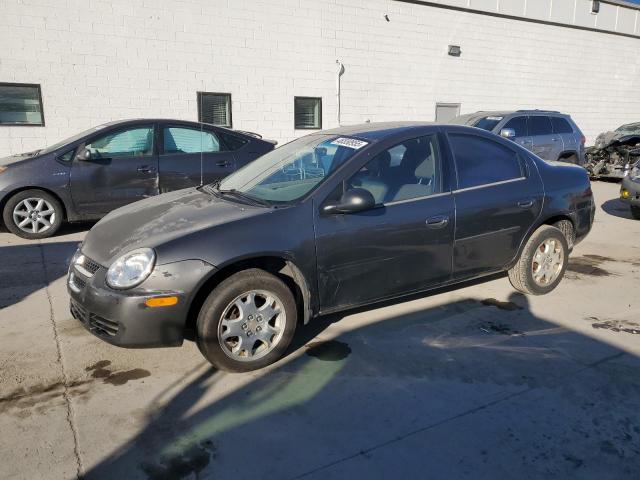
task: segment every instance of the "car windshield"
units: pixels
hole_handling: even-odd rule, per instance
[[[617,128],[616,131],[617,133],[626,134],[640,134],[640,123],[632,123],[634,124],[629,124],[623,125]]]
[[[106,127],[108,125],[100,125],[74,135],[68,138],[47,147],[39,152],[41,154],[46,154],[54,151],[64,146],[92,133],[96,132]]]
[[[225,178],[218,186],[220,192],[238,192],[254,198],[272,203],[288,203],[301,198],[325,180],[331,173],[359,150],[367,145],[365,141],[347,137],[330,136],[322,134],[312,134],[293,141],[257,159],[235,173]]]
[[[472,126],[483,129],[488,131],[492,131],[495,127],[504,117],[500,116],[488,116],[480,119]]]

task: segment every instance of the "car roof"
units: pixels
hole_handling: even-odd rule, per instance
[[[324,130],[318,133],[329,135],[340,135],[356,137],[371,141],[377,140],[399,133],[415,129],[432,126],[434,127],[439,126],[433,122],[405,121],[397,121],[395,122],[382,122],[358,124],[359,125],[344,126],[332,129]]]

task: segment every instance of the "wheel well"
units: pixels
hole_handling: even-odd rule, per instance
[[[217,285],[237,272],[251,268],[258,268],[266,271],[278,277],[287,285],[294,295],[300,316],[306,324],[310,316],[309,298],[310,294],[306,280],[296,265],[290,261],[279,257],[265,256],[241,260],[228,265],[217,271],[206,280],[198,289],[190,305],[185,326],[185,338],[195,339],[197,317],[201,308],[209,294]]]
[[[565,236],[570,249],[571,250],[573,246],[575,239],[575,226],[573,220],[570,216],[566,215],[557,215],[552,217],[551,217],[544,221],[543,224],[553,226],[561,230]]]
[[[575,157],[577,161],[578,158],[578,156],[577,152],[573,151],[564,151],[559,155],[558,160],[572,158],[570,157]]]
[[[14,190],[7,194],[0,204],[0,224],[2,221],[2,217],[1,212],[3,212],[5,206],[8,201],[15,195],[23,191],[30,190],[40,190],[49,194],[55,198],[60,204],[62,208],[63,220],[67,220],[67,211],[65,203],[59,195],[49,189],[37,186],[25,186]]]

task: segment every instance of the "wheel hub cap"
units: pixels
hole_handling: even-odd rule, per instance
[[[533,257],[532,266],[532,272],[534,281],[541,286],[546,286],[552,284],[559,276],[564,264],[564,250],[562,244],[555,239],[548,239],[539,245]]]

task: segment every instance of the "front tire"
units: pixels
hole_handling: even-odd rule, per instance
[[[640,207],[636,206],[630,206],[630,209],[632,217],[637,220],[640,220]]]
[[[510,282],[515,289],[525,294],[538,295],[547,294],[557,287],[564,275],[568,262],[568,253],[569,249],[565,235],[557,228],[547,225],[543,225],[534,232],[527,242],[517,262],[508,272]]]
[[[27,239],[40,239],[53,236],[59,229],[62,224],[64,213],[61,203],[52,195],[44,191],[36,189],[30,189],[15,194],[6,203],[3,210],[3,217],[4,223],[8,230],[18,236]]]
[[[201,352],[208,361],[218,369],[233,372],[246,372],[262,368],[278,360],[284,354],[294,335],[297,322],[297,311],[295,299],[291,291],[284,282],[274,275],[260,269],[249,269],[237,273],[224,280],[209,294],[199,313],[197,321],[197,344]]]

